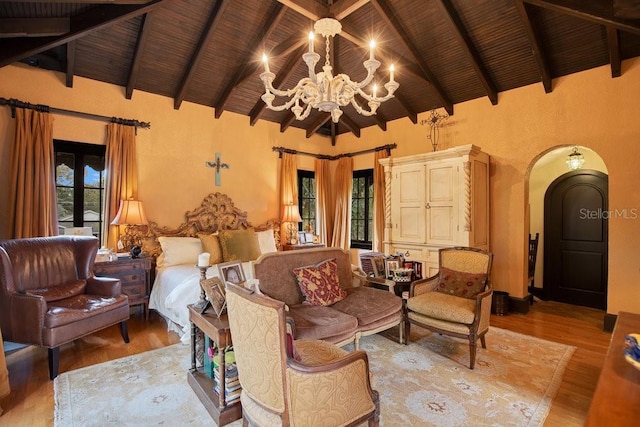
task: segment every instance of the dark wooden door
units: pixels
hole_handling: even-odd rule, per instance
[[[544,293],[551,300],[601,309],[606,309],[607,294],[608,236],[608,219],[611,214],[608,210],[608,178],[606,174],[591,170],[578,170],[562,175],[549,186],[545,195],[544,238]]]

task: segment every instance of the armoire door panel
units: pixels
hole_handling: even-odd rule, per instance
[[[446,244],[451,243],[455,243],[455,225],[453,221],[453,208],[450,206],[440,206],[427,209],[428,226],[427,230],[428,236],[427,243],[432,244],[436,244],[441,243]]]
[[[397,241],[424,242],[425,228],[424,210],[419,207],[400,207],[399,212],[399,222],[395,224],[394,231],[395,231],[394,236]]]

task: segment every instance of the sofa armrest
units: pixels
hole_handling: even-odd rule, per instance
[[[44,319],[47,308],[47,304],[43,296],[20,293],[15,293],[10,296],[10,305],[11,333],[4,336],[5,339],[23,343],[42,345],[42,332],[45,328],[44,323]]]
[[[103,296],[110,297],[115,297],[121,294],[121,284],[120,279],[115,278],[103,277],[99,277],[93,276],[87,279],[87,284],[85,292],[86,294]]]
[[[428,278],[422,279],[415,281],[411,284],[409,297],[413,297],[429,292],[434,291],[438,283],[439,279],[439,274],[434,275]]]

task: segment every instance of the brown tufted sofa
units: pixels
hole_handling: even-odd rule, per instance
[[[274,299],[284,302],[288,307],[288,317],[294,320],[295,328],[295,339],[324,340],[340,346],[353,341],[358,350],[360,337],[398,326],[401,340],[403,331],[401,325],[403,317],[402,299],[389,292],[370,287],[366,277],[353,271],[348,252],[338,248],[317,248],[281,252],[265,253],[253,263],[253,277],[258,280],[260,291]],[[348,293],[346,298],[329,306],[317,306],[303,303],[305,299],[298,285],[293,269],[297,267],[314,265],[332,258],[337,260],[340,285]]]
[[[50,378],[54,379],[58,373],[60,346],[120,322],[122,336],[125,342],[129,342],[127,327],[129,308],[127,296],[121,293],[120,280],[93,276],[93,267],[99,244],[98,238],[85,236],[54,236],[0,241],[0,327],[5,340],[48,348]]]

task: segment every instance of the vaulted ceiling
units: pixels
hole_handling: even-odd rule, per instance
[[[308,137],[316,133],[329,136],[334,144],[336,136],[349,131],[359,136],[362,128],[375,125],[385,130],[388,121],[405,117],[416,124],[419,113],[442,107],[450,114],[455,114],[455,104],[482,97],[495,106],[500,102],[500,92],[536,83],[549,94],[557,77],[609,64],[612,79],[622,75],[621,60],[640,56],[640,2],[636,0],[262,0],[81,0],[53,1],[0,1],[0,68],[17,61],[66,74],[66,85],[72,88],[75,75],[123,86],[123,96],[130,100],[138,90],[171,97],[177,110],[186,101],[212,107],[212,120],[229,111],[248,116],[251,125],[262,119],[279,123],[283,132],[290,127],[305,129]],[[331,61],[335,72],[347,73],[353,80],[362,80],[367,75],[362,63],[368,57],[368,40],[376,38],[376,56],[383,64],[376,77],[379,85],[389,79],[387,65],[395,63],[395,79],[401,84],[394,97],[381,105],[376,116],[360,116],[351,105],[346,107],[339,123],[333,124],[328,113],[313,111],[307,119],[298,122],[290,111],[278,112],[266,109],[261,97],[265,90],[259,76],[262,71],[261,53],[269,54],[271,71],[276,72],[275,88],[291,88],[308,73],[301,56],[308,47],[308,34],[317,18],[334,17],[342,23],[342,32],[332,40]],[[317,39],[316,51],[323,54],[324,45]]]

